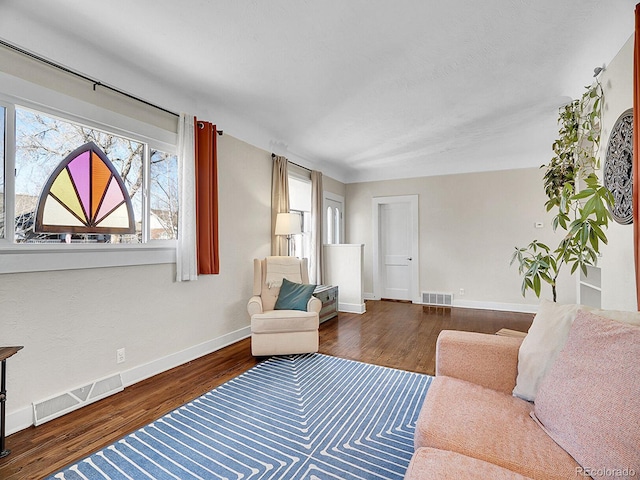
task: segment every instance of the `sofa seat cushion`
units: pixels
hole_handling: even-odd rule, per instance
[[[279,333],[292,332],[311,331],[318,330],[319,326],[319,320],[317,312],[309,312],[297,310],[271,310],[263,313],[255,314],[251,317],[251,329],[252,333]]]
[[[428,391],[416,425],[415,448],[431,447],[443,450],[449,450],[497,465],[535,479],[558,479],[575,478],[577,465],[571,456],[556,444],[530,416],[533,404],[508,394],[498,392],[466,381],[444,376],[435,376]]]
[[[524,480],[529,478],[499,466],[454,452],[425,447],[418,449],[413,456],[403,480],[457,480],[461,479]]]

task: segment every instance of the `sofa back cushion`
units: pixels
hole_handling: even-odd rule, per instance
[[[585,469],[585,473],[611,472],[612,476],[627,478],[640,474],[640,327],[629,325],[601,317],[585,310],[578,310],[567,340],[557,359],[542,382],[536,397],[534,416],[553,439],[563,448]]]

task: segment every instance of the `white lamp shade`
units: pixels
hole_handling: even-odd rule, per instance
[[[276,218],[275,235],[295,235],[301,233],[301,219],[299,213],[278,213]]]

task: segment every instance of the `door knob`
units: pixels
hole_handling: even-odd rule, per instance
[[[412,261],[412,257],[408,257],[407,259],[408,261]]]

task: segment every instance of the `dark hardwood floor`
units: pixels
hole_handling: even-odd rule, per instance
[[[7,446],[13,453],[0,460],[0,480],[40,479],[80,459],[240,374],[263,360],[251,356],[249,338],[230,346],[126,388],[124,391],[37,427],[31,427],[7,437]],[[421,373],[433,374],[435,367],[435,344],[438,333],[445,329],[461,330],[494,333],[503,327],[527,332],[533,318],[532,314],[451,308],[447,309],[387,301],[367,301],[364,315],[340,313],[338,317],[323,323],[320,329],[320,353]]]

